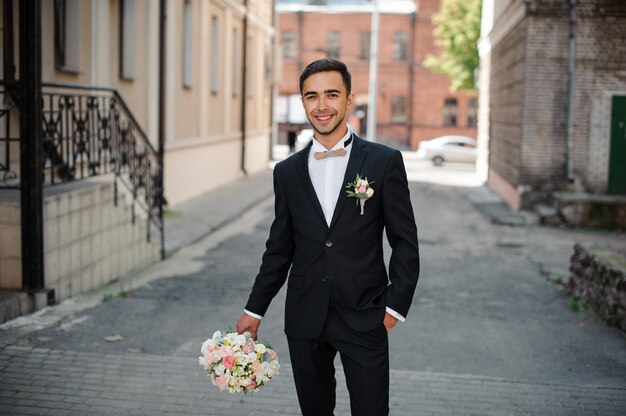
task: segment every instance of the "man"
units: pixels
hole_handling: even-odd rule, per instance
[[[419,273],[419,258],[416,227],[410,199],[405,169],[400,152],[381,145],[363,141],[349,130],[346,123],[346,111],[352,105],[351,76],[344,64],[338,60],[322,59],[307,65],[300,78],[302,100],[307,117],[314,130],[314,138],[308,147],[276,165],[274,172],[275,213],[261,266],[244,311],[237,323],[237,332],[250,332],[255,339],[261,319],[289,274],[285,313],[285,328],[299,403],[304,416],[332,416],[335,405],[334,358],[339,351],[345,373],[353,416],[387,415],[389,411],[389,359],[387,334],[399,320],[404,321],[411,304]],[[388,275],[383,260],[383,228],[392,248]],[[369,181],[359,183],[360,190],[354,190],[357,175]],[[346,185],[352,181],[351,196],[346,191]]]

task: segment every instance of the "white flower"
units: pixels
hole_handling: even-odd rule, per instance
[[[216,342],[221,342],[223,341],[223,337],[222,332],[218,330],[219,331],[215,331],[212,337],[212,340]]]
[[[225,371],[226,369],[222,364],[218,364],[218,365],[214,367],[215,374],[219,376],[221,376],[225,375]]]
[[[246,337],[243,335],[236,335],[234,339],[233,344],[240,347],[244,345],[246,342]]]
[[[267,350],[266,346],[263,344],[259,343],[255,345],[255,350],[257,353],[264,354]]]
[[[371,198],[373,196],[374,192],[375,191],[371,188],[368,188],[366,192],[368,198]]]

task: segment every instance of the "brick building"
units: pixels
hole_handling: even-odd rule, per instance
[[[377,125],[377,140],[399,148],[417,148],[419,141],[447,134],[455,134],[476,137],[478,102],[475,94],[450,91],[448,77],[437,74],[422,66],[427,54],[439,54],[434,42],[432,15],[438,11],[441,0],[401,1],[380,1]],[[354,104],[349,114],[350,125],[365,137],[367,120],[370,38],[372,19],[372,1],[353,0],[304,1],[278,0],[277,5],[279,40],[282,51],[282,70],[276,103],[276,112],[283,139],[287,129],[295,124],[300,129],[307,125],[301,108],[298,78],[303,68],[311,61],[325,57],[335,57],[345,62],[353,75]]]
[[[551,204],[554,208],[560,192],[585,193],[590,198],[600,200],[597,195],[612,194],[626,194],[626,145],[624,126],[626,122],[626,6],[623,0],[578,0],[573,7],[568,1],[546,0],[483,0],[482,36],[479,45],[481,59],[480,84],[479,146],[490,186],[501,195],[516,209],[529,209],[541,204]]]

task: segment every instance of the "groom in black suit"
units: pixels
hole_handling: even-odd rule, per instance
[[[307,117],[315,132],[311,145],[276,165],[274,172],[275,213],[261,266],[244,311],[237,323],[237,332],[249,332],[255,338],[262,317],[289,274],[285,313],[285,329],[300,407],[304,416],[332,416],[335,405],[334,357],[339,352],[345,372],[352,414],[360,416],[380,416],[389,414],[389,359],[387,334],[399,320],[404,321],[412,301],[419,274],[419,257],[417,233],[402,156],[399,151],[360,139],[347,128],[346,113],[352,102],[351,76],[344,64],[338,60],[322,59],[307,65],[300,78],[300,88]],[[383,255],[383,229],[392,249],[388,272],[385,267]]]

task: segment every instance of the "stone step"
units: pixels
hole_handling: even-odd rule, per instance
[[[0,290],[0,324],[16,318],[26,314],[29,312],[29,299],[27,294],[23,292],[4,290]]]

